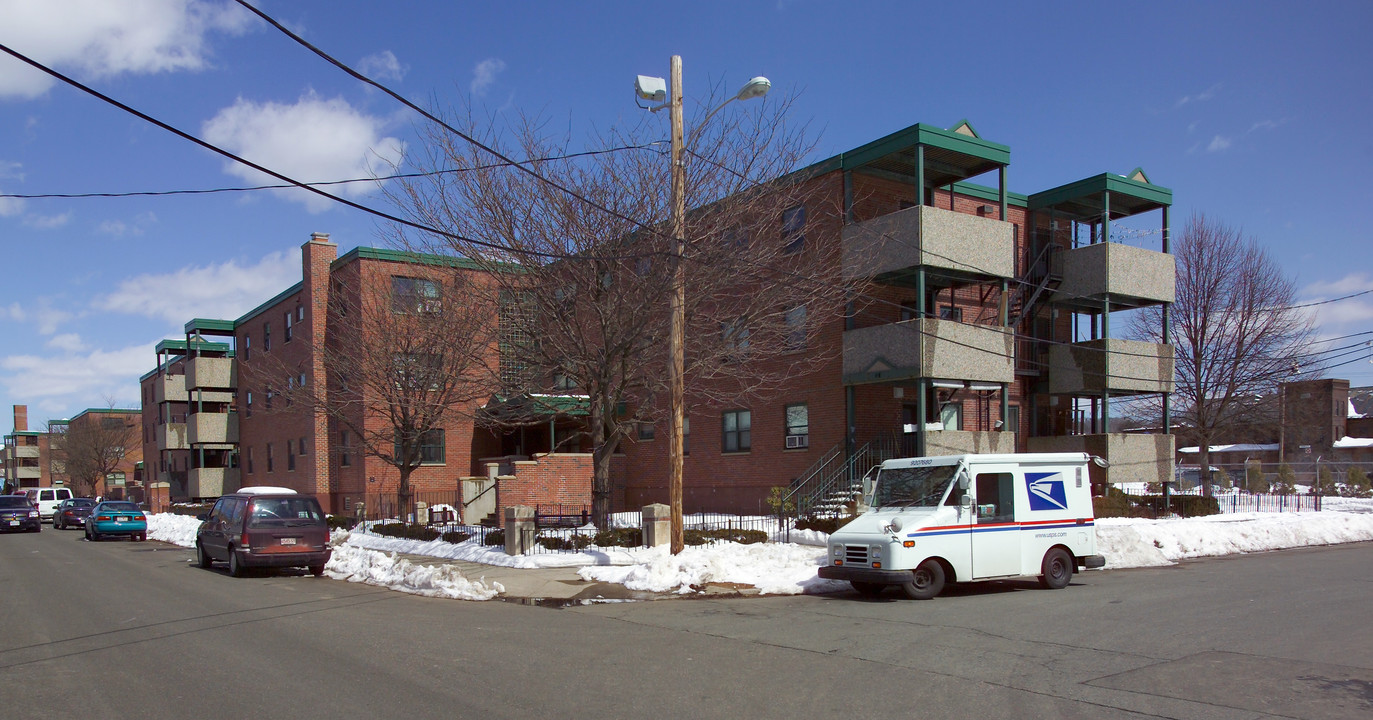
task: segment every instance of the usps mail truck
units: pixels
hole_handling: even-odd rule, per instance
[[[1067,587],[1076,568],[1102,568],[1106,561],[1097,552],[1088,463],[1104,461],[1082,453],[1030,453],[1022,454],[977,454],[885,460],[878,468],[865,495],[867,510],[830,536],[827,563],[818,570],[821,578],[846,580],[861,594],[876,595],[894,584],[913,599],[937,597],[947,583],[1038,575],[1042,586],[1053,589]]]

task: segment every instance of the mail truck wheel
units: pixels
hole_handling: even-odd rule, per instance
[[[945,574],[942,565],[934,559],[927,559],[911,572],[911,579],[901,585],[902,589],[909,598],[919,600],[931,599],[937,596],[943,589],[945,582]]]
[[[1042,562],[1041,573],[1039,580],[1042,586],[1047,589],[1062,589],[1070,583],[1074,567],[1073,560],[1070,554],[1063,549],[1058,547],[1048,550]]]
[[[856,581],[849,581],[854,590],[866,597],[875,597],[881,594],[886,586],[882,584],[876,583]]]

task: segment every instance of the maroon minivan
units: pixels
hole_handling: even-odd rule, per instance
[[[237,577],[248,567],[306,567],[315,576],[321,576],[331,555],[326,517],[315,497],[297,494],[287,488],[245,488],[235,493],[220,497],[208,515],[202,516],[196,539],[197,564],[202,568],[209,568],[214,560],[227,561],[230,575]]]

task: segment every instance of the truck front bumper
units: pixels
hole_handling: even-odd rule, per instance
[[[1083,568],[1090,569],[1100,568],[1105,566],[1105,558],[1101,555],[1087,555],[1080,558]]]
[[[912,577],[910,570],[888,570],[849,566],[831,566],[820,566],[818,573],[819,577],[827,579],[888,585],[900,585],[911,581]]]

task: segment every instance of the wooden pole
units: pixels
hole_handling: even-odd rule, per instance
[[[669,437],[669,496],[671,527],[670,552],[675,555],[684,550],[683,478],[684,358],[684,282],[682,264],[685,229],[685,185],[683,101],[681,56],[673,55],[670,66],[671,174],[671,221],[673,240],[673,275],[670,301],[671,323],[670,327],[668,380],[670,388]]]

